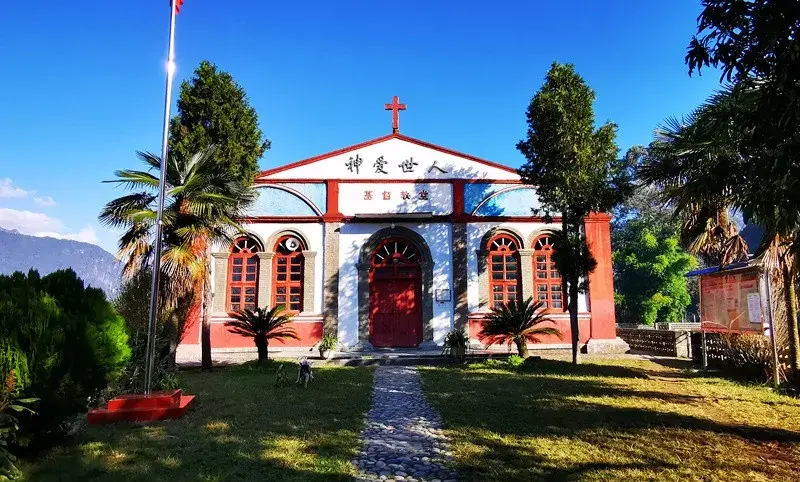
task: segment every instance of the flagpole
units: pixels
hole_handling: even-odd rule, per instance
[[[154,244],[154,255],[152,265],[152,276],[146,358],[144,392],[146,396],[151,394],[152,376],[155,358],[155,348],[159,300],[159,283],[161,264],[162,240],[163,235],[162,220],[164,205],[168,149],[168,142],[172,87],[174,74],[176,69],[174,58],[174,44],[176,17],[176,8],[178,0],[171,0],[170,5],[170,19],[166,86],[163,124],[158,203]]]

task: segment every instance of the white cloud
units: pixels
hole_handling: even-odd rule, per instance
[[[51,196],[44,196],[42,197],[35,197],[34,199],[34,203],[39,206],[42,207],[52,207],[56,205],[56,203]]]
[[[17,230],[21,233],[41,237],[51,237],[59,239],[67,239],[86,242],[94,244],[98,244],[98,239],[95,230],[90,226],[85,227],[76,233],[65,233],[65,227],[62,222],[43,213],[38,213],[25,210],[18,210],[6,208],[0,208],[0,225],[6,229]]]
[[[91,226],[87,226],[79,231],[78,233],[70,233],[64,234],[52,232],[42,232],[34,233],[33,236],[44,237],[50,237],[58,239],[64,239],[84,242],[94,244],[98,244],[98,239],[95,231]]]
[[[24,198],[35,191],[27,191],[21,188],[17,187],[13,185],[13,181],[9,178],[2,178],[0,181],[0,198]]]

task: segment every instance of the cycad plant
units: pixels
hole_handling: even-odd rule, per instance
[[[292,316],[286,313],[283,305],[277,305],[270,309],[258,308],[254,310],[241,310],[233,313],[230,320],[226,321],[225,325],[230,332],[243,336],[253,338],[258,351],[258,364],[269,359],[268,350],[269,340],[276,339],[282,342],[285,338],[299,339],[295,330],[291,325]]]
[[[526,358],[529,354],[527,346],[528,342],[536,343],[540,342],[542,336],[557,336],[562,339],[562,333],[557,328],[550,326],[540,326],[544,323],[553,322],[544,313],[544,303],[540,301],[534,303],[530,297],[523,301],[513,301],[502,304],[498,307],[494,308],[485,321],[482,331],[478,334],[480,341],[488,346],[496,344],[507,344],[516,343],[519,356]]]
[[[203,368],[211,368],[208,314],[209,278],[210,265],[207,251],[211,244],[227,245],[242,229],[237,220],[242,218],[256,197],[254,190],[234,178],[222,163],[214,162],[216,149],[211,147],[188,158],[180,155],[169,155],[166,169],[165,205],[163,214],[162,292],[170,294],[161,305],[168,308],[186,296],[203,298]],[[107,226],[124,229],[119,241],[118,257],[123,260],[125,276],[131,277],[151,265],[161,161],[159,157],[151,153],[137,152],[137,157],[149,167],[149,171],[129,170],[116,171],[117,180],[108,181],[136,191],[113,200],[104,207],[99,216],[100,221]]]

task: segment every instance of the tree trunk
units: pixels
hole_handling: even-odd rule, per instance
[[[571,343],[573,364],[580,364],[579,335],[578,312],[578,288],[579,280],[576,272],[561,274],[566,284],[567,304],[570,320]],[[572,225],[568,224],[566,215],[562,212],[562,229],[565,234],[579,235],[580,226],[577,224]],[[571,252],[571,256],[577,256],[581,253]]]
[[[514,340],[517,347],[519,356],[526,359],[529,355],[529,351],[527,345],[527,341],[523,338],[518,338]]]
[[[573,363],[577,365],[581,363],[579,340],[578,303],[578,283],[577,276],[571,276],[569,284],[569,299],[568,303],[570,319],[570,325],[572,349],[572,355]]]
[[[255,337],[255,343],[257,348],[258,356],[258,364],[261,364],[269,359],[268,354],[268,340],[259,337]]]
[[[202,319],[201,342],[201,366],[202,370],[211,370],[213,366],[211,350],[209,308],[210,296],[209,270],[205,268],[202,286],[202,311],[201,315]],[[205,263],[207,268],[208,260],[207,256]]]
[[[793,276],[786,262],[784,260],[782,271],[784,298],[786,306],[786,316],[788,325],[790,364],[795,382],[800,381],[800,359],[797,358],[800,354],[800,334],[798,333],[797,302]]]

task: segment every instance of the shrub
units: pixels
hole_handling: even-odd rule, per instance
[[[13,370],[20,374],[16,381],[18,389],[25,396],[39,399],[36,416],[29,413],[20,417],[21,432],[41,440],[60,433],[65,423],[76,414],[86,410],[90,400],[118,378],[130,357],[127,332],[122,318],[118,315],[101,290],[86,287],[72,270],[60,270],[41,278],[34,269],[26,275],[18,272],[8,276],[0,276],[0,339],[4,340],[0,352],[0,367],[6,374]]]
[[[526,359],[518,355],[510,355],[507,360],[506,362],[509,367],[513,368],[517,368],[523,365],[524,364]]]
[[[118,313],[124,318],[129,336],[129,345],[131,349],[131,358],[117,384],[113,387],[111,395],[121,392],[139,392],[144,390],[144,378],[151,284],[151,271],[145,270],[138,273],[126,281],[114,301],[114,305]],[[194,295],[190,291],[184,297],[168,298],[164,292],[160,297],[160,301],[170,299],[170,303],[162,303],[157,324],[155,359],[152,380],[152,389],[159,390],[177,388],[177,380],[175,358],[176,349],[184,330],[185,322],[194,303]],[[163,285],[170,285],[167,280]]]
[[[728,368],[737,374],[749,378],[767,380],[772,378],[773,355],[769,338],[760,334],[734,333],[720,335],[725,349],[724,361]]]
[[[14,464],[16,458],[9,450],[10,446],[20,444],[24,445],[25,441],[18,438],[19,428],[17,414],[26,413],[35,414],[29,407],[37,400],[20,398],[19,386],[13,369],[1,380],[0,389],[0,478],[14,479],[21,474]]]

